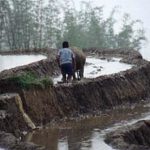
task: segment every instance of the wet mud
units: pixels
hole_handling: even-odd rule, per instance
[[[4,71],[0,73],[0,94],[11,93],[17,93],[19,96],[22,103],[22,107],[21,111],[17,108],[20,113],[25,114],[30,118],[28,121],[22,116],[23,124],[19,121],[21,125],[17,125],[21,133],[24,129],[29,131],[28,127],[35,125],[35,127],[47,124],[54,121],[58,121],[65,118],[77,118],[81,116],[92,115],[98,115],[102,111],[109,109],[113,109],[118,106],[128,104],[136,103],[150,96],[149,94],[150,88],[150,63],[143,59],[141,55],[137,51],[123,49],[117,50],[109,50],[92,48],[84,50],[87,55],[96,55],[100,57],[123,57],[122,61],[128,63],[136,65],[132,69],[125,71],[112,75],[106,75],[91,79],[84,79],[79,82],[69,84],[53,85],[44,88],[36,86],[29,89],[22,89],[16,84],[9,82],[8,78],[12,76],[20,74],[27,71],[31,71],[35,73],[40,77],[47,75],[52,76],[59,74],[59,69],[54,55],[51,57],[49,52],[44,52],[44,54],[48,56],[48,59],[33,63],[32,64]],[[2,108],[6,104],[2,103]],[[4,130],[2,127],[0,130]]]
[[[106,137],[105,142],[109,144],[115,148],[121,150],[128,150],[126,149],[133,150],[149,150],[150,148],[150,120],[143,120],[136,123],[131,126],[129,126],[123,127],[118,129],[113,132],[110,132]]]

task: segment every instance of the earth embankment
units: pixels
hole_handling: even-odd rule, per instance
[[[107,135],[105,141],[105,142],[109,144],[115,148],[121,150],[149,150],[150,148],[150,120],[143,120],[134,124],[129,126],[129,125],[118,129],[108,134]]]
[[[150,65],[148,61],[143,60],[141,55],[137,52],[132,50],[111,50],[89,49],[85,51],[88,54],[92,54],[103,57],[112,57],[119,56],[123,58],[123,61],[129,62],[136,65],[132,69],[112,75],[106,76],[101,76],[94,79],[85,79],[79,82],[71,84],[54,85],[43,88],[36,86],[32,87],[29,89],[22,89],[16,84],[12,82],[8,82],[8,78],[12,75],[27,71],[27,70],[31,70],[38,73],[42,76],[42,75],[49,74],[55,72],[56,61],[53,58],[50,63],[54,65],[49,65],[49,60],[43,60],[26,66],[20,67],[6,71],[2,72],[0,76],[0,93],[6,93],[13,92],[18,93],[21,98],[25,112],[29,115],[31,119],[36,125],[45,124],[53,120],[68,117],[77,117],[81,115],[88,114],[95,114],[106,109],[110,109],[119,105],[129,103],[140,101],[149,95],[150,85]]]
[[[120,105],[124,105],[128,103],[134,103],[140,101],[149,96],[150,86],[150,63],[142,59],[142,57],[137,51],[122,49],[109,49],[101,49],[92,48],[84,50],[87,55],[92,55],[100,57],[123,57],[122,61],[128,63],[134,64],[134,67],[132,69],[125,71],[112,75],[102,76],[92,79],[84,79],[79,82],[73,83],[71,84],[51,85],[43,87],[35,85],[30,87],[26,89],[21,87],[15,82],[10,82],[10,78],[21,74],[27,72],[33,72],[40,77],[45,76],[50,76],[52,77],[59,73],[59,69],[56,60],[56,51],[52,54],[48,50],[44,50],[41,54],[47,55],[48,59],[37,62],[24,66],[19,67],[4,71],[0,73],[0,120],[1,124],[0,129],[1,131],[10,132],[16,136],[20,136],[23,131],[28,131],[35,128],[40,125],[44,125],[54,120],[58,120],[66,118],[78,117],[86,115],[93,115],[98,114],[102,111],[108,109],[112,109]],[[32,149],[39,149],[39,147],[33,145],[29,145],[25,143],[20,144],[20,140],[17,145],[12,142],[14,147],[16,146],[20,148],[19,146],[24,147],[28,146]],[[136,135],[139,136],[143,130],[139,130],[135,135],[132,131],[130,134],[125,134],[128,140],[128,144],[131,141],[129,135],[133,136]],[[1,139],[0,146],[4,146],[9,149],[12,149],[12,145],[6,142]],[[25,54],[35,52],[41,53],[41,51],[37,50],[33,50],[32,52],[27,52],[23,51],[22,53],[19,50],[19,54]],[[16,50],[15,52],[6,52],[2,54],[18,54]],[[2,132],[2,135],[0,132],[0,138],[8,134]],[[10,139],[16,141],[16,138],[10,136]],[[134,138],[136,143],[139,140]]]

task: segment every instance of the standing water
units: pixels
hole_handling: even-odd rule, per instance
[[[46,56],[42,55],[0,55],[0,72],[4,70],[14,68],[14,67],[26,65],[31,63],[34,62],[44,59],[46,59]]]
[[[124,63],[122,63],[120,62],[121,58],[118,58],[104,59],[105,60],[96,58],[88,57],[87,58],[87,63],[90,64],[86,66],[85,69],[85,77],[89,78],[93,78],[97,77],[101,75],[107,75],[120,72],[120,71],[124,71],[131,68],[132,66],[132,65]]]
[[[143,102],[142,103],[133,105],[123,106],[117,109],[109,111],[107,111],[101,114],[97,117],[89,117],[91,118],[75,121],[70,121],[53,126],[30,133],[25,137],[25,141],[30,141],[35,143],[41,145],[45,146],[48,150],[114,150],[114,149],[107,145],[104,141],[104,139],[105,135],[111,131],[116,130],[117,128],[125,126],[129,124],[132,124],[139,120],[144,119],[150,119],[150,112],[150,104]]]

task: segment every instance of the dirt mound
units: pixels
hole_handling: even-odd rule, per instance
[[[140,121],[131,126],[126,126],[119,129],[110,133],[106,136],[105,142],[109,144],[115,148],[121,150],[149,150],[150,148],[150,120],[144,121],[145,120],[141,121]]]
[[[0,147],[8,150],[45,150],[45,148],[41,146],[36,145],[32,143],[26,142],[20,142],[19,139],[16,138],[16,137],[9,133],[1,132],[0,133]]]

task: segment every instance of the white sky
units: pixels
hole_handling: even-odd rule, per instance
[[[146,28],[150,29],[150,21],[149,17],[150,11],[150,0],[90,0],[90,2],[92,2],[94,6],[104,6],[104,15],[108,16],[110,12],[115,6],[119,6],[120,10],[120,15],[121,15],[126,12],[127,14],[128,12],[131,16],[131,18],[136,19],[140,19],[144,24],[145,28]],[[81,6],[79,4],[81,0],[74,0],[77,8]]]
[[[83,0],[84,1],[90,2],[89,1],[95,6],[103,6],[105,7],[104,11],[105,9],[105,14],[108,15],[110,11],[111,11],[113,7],[117,6],[121,6],[119,7],[125,12],[129,13],[132,17],[143,20],[145,22],[149,24],[150,26],[150,20],[149,22],[147,18],[149,17],[150,11],[150,0]],[[80,7],[80,3],[82,0],[70,0],[71,3],[73,1],[77,9],[78,8]],[[49,0],[43,0],[46,2]],[[61,3],[61,0],[60,1]]]

